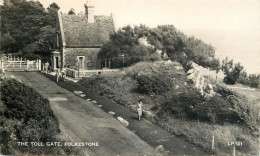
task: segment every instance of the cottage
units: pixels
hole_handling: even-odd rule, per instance
[[[57,32],[57,50],[52,53],[52,70],[56,71],[58,67],[62,67],[66,66],[72,69],[79,70],[85,70],[100,69],[103,67],[109,67],[109,62],[105,61],[98,60],[97,56],[100,49],[103,44],[109,40],[110,34],[115,32],[114,22],[112,16],[94,16],[94,6],[92,1],[88,0],[85,6],[85,14],[73,15],[64,14],[60,12],[58,13]]]

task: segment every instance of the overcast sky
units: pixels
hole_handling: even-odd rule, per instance
[[[164,24],[171,24],[188,35],[193,35],[212,45],[216,48],[216,56],[223,60],[226,56],[242,63],[245,67],[248,73],[260,73],[260,0],[92,0],[95,5],[95,15],[110,15],[112,12],[115,19],[116,28],[119,28],[128,24],[135,25],[144,24],[151,27]],[[56,2],[60,7],[62,12],[66,13],[73,7],[77,13],[84,11],[84,5],[87,0],[38,0],[46,7],[53,2]]]

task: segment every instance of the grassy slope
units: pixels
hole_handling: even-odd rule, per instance
[[[186,75],[179,63],[173,62],[153,62],[155,63],[140,62],[133,66],[125,69],[122,72],[118,73],[104,75],[100,75],[90,78],[83,79],[80,83],[81,83],[87,87],[92,87],[92,89],[100,94],[108,97],[120,104],[133,109],[138,100],[139,99],[143,99],[145,104],[143,109],[150,110],[155,110],[167,99],[166,94],[156,95],[146,95],[138,93],[137,88],[136,75],[159,75],[162,77],[167,77],[171,79],[173,83],[173,86],[171,92],[176,93],[181,92],[191,86],[185,83],[187,80]],[[215,147],[214,151],[219,154],[232,154],[232,148],[227,145],[230,141],[238,140],[243,142],[243,146],[237,148],[238,152],[249,153],[255,153],[257,146],[257,141],[250,133],[248,129],[240,125],[224,124],[226,125],[216,125],[195,121],[190,121],[171,118],[165,119],[156,118],[153,122],[159,125],[170,132],[174,133],[175,135],[182,136],[190,142],[198,145],[207,150],[211,150],[211,142],[212,136],[215,136]]]
[[[243,94],[244,95],[251,101],[259,101],[260,103],[260,89],[254,88],[249,87],[241,84],[236,84],[234,85],[227,85],[228,87],[229,88],[239,93],[239,94]]]

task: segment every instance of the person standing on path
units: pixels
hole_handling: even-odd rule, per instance
[[[67,70],[67,66],[65,64],[61,71],[61,75],[64,82],[65,81]]]
[[[57,67],[56,75],[56,79],[57,83],[58,83],[60,76],[60,69],[61,68]]]
[[[48,61],[46,64],[45,62],[45,69],[46,75],[48,73],[49,63]]]
[[[139,100],[137,106],[137,110],[139,122],[141,120],[142,114],[142,110],[143,112],[142,108],[142,104],[143,104],[142,100]]]

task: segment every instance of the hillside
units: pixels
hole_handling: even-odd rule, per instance
[[[257,141],[256,137],[258,137],[257,128],[259,125],[257,118],[259,108],[250,105],[245,97],[229,89],[222,84],[198,73],[194,69],[187,75],[182,67],[179,63],[170,61],[158,61],[156,62],[139,62],[127,68],[122,69],[120,73],[114,73],[103,75],[98,75],[91,77],[82,79],[79,83],[89,88],[98,93],[111,99],[117,103],[126,107],[133,111],[136,111],[136,105],[139,99],[144,100],[144,113],[146,118],[159,126],[176,135],[184,137],[190,142],[202,147],[206,150],[211,151],[211,142],[212,136],[215,136],[215,149],[212,151],[218,154],[232,154],[232,148],[226,145],[228,141],[235,140],[243,142],[243,147],[237,147],[237,152],[241,154],[254,154],[257,150]]]

